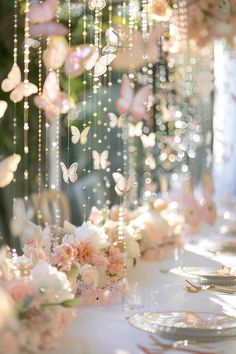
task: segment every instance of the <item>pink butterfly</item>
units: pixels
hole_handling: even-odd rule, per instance
[[[117,194],[117,195],[122,196],[126,194],[130,193],[133,187],[133,177],[130,177],[126,178],[120,173],[116,172],[112,174],[114,180],[116,184],[115,186],[115,190]]]
[[[205,171],[202,176],[202,180],[203,198],[204,198],[202,204],[203,213],[203,217],[206,223],[210,225],[214,225],[216,221],[217,217],[217,212],[215,203],[213,199],[213,195],[215,191],[214,184],[213,186],[212,176],[210,172],[211,171]]]
[[[187,179],[189,180],[184,181],[182,200],[183,209],[186,223],[189,227],[189,230],[188,230],[191,234],[195,233],[198,229],[201,223],[202,215],[202,211],[200,206],[194,195],[194,188],[193,183],[191,179]]]
[[[144,118],[146,111],[147,113],[146,104],[148,103],[148,99],[151,94],[151,90],[149,86],[145,86],[140,89],[139,90],[135,96],[134,95],[134,91],[131,85],[129,78],[125,75],[123,78],[120,88],[120,96],[116,103],[116,108],[119,113],[119,114],[124,115],[128,113],[130,113],[135,120],[141,120]]]
[[[116,53],[116,58],[112,65],[115,69],[124,70],[130,68],[136,69],[142,67],[145,63],[154,63],[158,61],[159,54],[157,42],[160,35],[160,30],[158,26],[154,26],[153,29],[144,41],[142,33],[134,29],[130,35],[129,26],[123,26],[116,27],[115,30],[119,36],[119,47]],[[130,48],[130,43],[132,43],[132,48]]]
[[[68,29],[63,25],[53,20],[55,18],[57,10],[57,0],[46,0],[42,3],[34,4],[30,5],[29,16],[30,21],[34,24],[31,27],[29,32],[31,36],[37,37],[42,36],[47,37],[51,35],[65,35],[68,33]]]
[[[1,87],[4,92],[10,92],[11,90],[10,99],[11,101],[16,103],[21,101],[24,97],[28,97],[38,92],[38,90],[37,86],[29,82],[22,82],[21,79],[21,72],[19,67],[17,64],[13,64],[12,68],[9,73],[6,79],[2,81]]]
[[[44,83],[43,90],[42,94],[35,97],[34,100],[36,106],[40,109],[44,110],[47,120],[55,120],[58,115],[67,113],[74,108],[74,104],[70,96],[66,92],[60,91],[59,81],[56,73],[53,71],[48,74],[48,75]]]

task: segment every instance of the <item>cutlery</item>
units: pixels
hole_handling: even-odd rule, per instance
[[[195,284],[186,279],[185,282],[189,284],[190,285],[186,287],[187,289],[187,291],[196,293],[200,291],[207,290],[212,290],[223,293],[228,294],[234,294],[236,291],[236,289],[234,288],[226,287],[222,286],[210,285],[205,285]]]
[[[150,336],[152,342],[155,347],[150,349],[138,344],[138,347],[146,354],[163,354],[168,351],[172,350],[173,351],[178,351],[185,352],[191,354],[220,354],[224,352],[216,350],[215,346],[206,343],[202,343],[194,341],[186,340],[179,340],[171,344],[166,344],[162,342],[155,337],[154,336]],[[195,349],[187,348],[187,346],[193,346],[201,348],[199,349]],[[203,349],[209,349],[206,351]],[[201,350],[202,347],[203,350]]]

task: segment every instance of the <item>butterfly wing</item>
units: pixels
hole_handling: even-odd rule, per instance
[[[5,101],[4,100],[0,100],[0,118],[4,118],[3,117],[7,109],[8,105],[9,104]]]
[[[88,140],[87,136],[89,132],[90,128],[90,125],[89,127],[85,127],[83,131],[81,132],[80,143],[83,145],[87,143],[87,138]]]
[[[95,170],[99,170],[100,168],[100,154],[95,150],[93,150],[92,153],[93,161],[93,165]]]
[[[102,169],[106,169],[108,165],[108,161],[109,151],[107,150],[105,150],[101,153],[100,158],[100,165]]]
[[[44,3],[40,4],[33,4],[30,6],[29,13],[29,18],[32,23],[45,23],[50,21],[56,16],[57,6],[57,0],[45,0]]]
[[[13,65],[6,79],[2,81],[1,87],[4,92],[9,92],[11,91],[19,85],[21,81],[21,74],[19,66],[17,64],[13,64]]]
[[[115,128],[117,125],[118,118],[117,117],[114,113],[110,112],[109,111],[108,115],[110,122],[109,120],[109,125],[111,128]]]
[[[126,181],[125,177],[121,174],[117,172],[116,172],[112,174],[114,180],[116,184],[115,186],[115,190],[117,194],[117,195],[121,196],[124,195],[126,188]]]
[[[68,170],[68,174],[69,180],[73,183],[75,183],[78,178],[77,169],[78,171],[78,163],[74,162],[76,163],[74,163],[70,166]]]
[[[29,34],[34,37],[40,37],[40,36],[44,37],[48,37],[53,35],[58,36],[63,36],[67,34],[68,33],[68,29],[62,24],[57,22],[52,22],[48,23],[39,23],[32,25],[29,31]]]
[[[146,87],[142,87],[137,93],[134,98],[132,106],[132,117],[136,120],[142,120],[144,117],[147,110],[146,106],[147,106],[149,96],[151,95],[151,90],[149,86],[144,86]]]
[[[72,135],[71,140],[73,144],[77,144],[79,142],[81,134],[80,133],[79,129],[75,126],[71,126],[71,133]]]
[[[136,124],[129,123],[129,136],[132,137],[140,137],[142,135],[143,123],[141,120],[140,122],[139,122],[135,125]]]
[[[17,169],[19,163],[21,159],[21,156],[17,154],[13,154],[15,155],[12,155],[0,162],[0,188],[3,188],[10,184],[14,177],[14,173]]]
[[[131,107],[133,99],[133,89],[132,87],[129,79],[128,76],[124,75],[124,76],[121,83],[120,90],[120,96],[116,103],[116,108],[120,115],[121,114],[122,115],[127,114]]]
[[[66,184],[70,183],[69,182],[69,178],[68,171],[64,163],[62,162],[60,162],[60,166],[63,174],[63,179]]]
[[[115,58],[117,56],[114,54],[107,54],[102,56],[97,60],[97,61],[94,68],[94,75],[96,76],[100,76],[104,74],[107,70],[107,65],[108,67]]]
[[[96,46],[90,45],[91,54],[88,58],[84,59],[84,63],[86,71],[87,70],[91,70],[95,65],[98,60],[99,56],[99,52],[98,48],[94,47]]]
[[[23,89],[23,93],[24,97],[28,97],[32,95],[37,93],[38,91],[38,89],[36,85],[31,83],[26,83],[28,84],[24,84]]]
[[[27,219],[24,201],[21,199],[16,199],[13,204],[13,218],[11,219],[10,226],[13,236],[19,236],[22,232],[24,228],[26,221],[27,223]]]
[[[47,48],[43,53],[43,61],[46,68],[55,70],[62,67],[67,57],[69,48],[68,43],[65,37],[63,36],[51,36]]]

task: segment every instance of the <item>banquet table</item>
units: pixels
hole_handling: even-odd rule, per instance
[[[60,340],[60,347],[53,351],[49,351],[45,354],[137,354],[141,353],[137,346],[139,344],[150,347],[150,339],[148,334],[133,328],[128,323],[126,318],[129,314],[122,304],[109,307],[99,307],[79,308],[77,317]],[[185,291],[185,278],[179,274],[175,274],[171,272],[164,274],[160,272],[158,262],[150,261],[140,261],[135,268],[130,271],[128,277],[131,284],[137,283],[140,289],[144,289],[151,292],[155,289],[157,290],[157,303],[155,307],[156,311],[172,311],[179,310],[196,311],[220,313],[225,313],[236,316],[236,295],[224,295],[210,291],[204,291],[197,293],[190,293]],[[235,267],[236,261],[235,255],[231,254],[214,254],[202,251],[195,245],[191,242],[187,242],[183,258],[183,262],[184,266],[214,266],[218,267],[220,262],[228,266]],[[216,349],[220,348],[224,354],[236,354],[236,339],[224,342],[216,343]],[[200,240],[201,236],[193,236],[192,241]]]

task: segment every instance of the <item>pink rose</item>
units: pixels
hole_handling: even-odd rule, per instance
[[[36,291],[35,290],[31,281],[27,280],[28,281],[20,280],[13,280],[7,285],[7,289],[8,293],[14,301],[18,303],[19,302],[23,301],[23,299],[27,296],[34,296]]]

